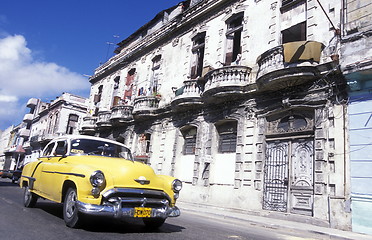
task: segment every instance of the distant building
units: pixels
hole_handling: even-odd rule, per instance
[[[341,40],[340,62],[349,86],[349,96],[348,107],[350,139],[350,155],[351,179],[352,221],[353,231],[372,234],[372,220],[369,215],[372,211],[372,106],[372,5],[370,1],[366,0],[353,1],[349,0],[344,2],[345,6],[345,24],[343,30],[344,34]]]
[[[9,127],[3,131],[0,131],[0,170],[12,168],[11,167],[12,164],[10,160],[7,161],[5,160],[10,158],[6,158],[5,151],[7,149],[12,145],[12,136],[14,136],[13,132],[14,126],[11,126]]]
[[[157,173],[174,175],[183,181],[184,189],[181,195],[182,201],[247,210],[253,213],[345,229],[351,229],[350,163],[349,159],[347,113],[348,102],[347,83],[339,64],[344,33],[339,27],[344,24],[344,6],[341,1],[287,0],[278,1],[258,0],[250,1],[238,0],[194,1],[188,0],[161,12],[130,36],[119,43],[114,56],[97,69],[90,79],[91,91],[88,113],[81,126],[80,133],[110,138],[124,143],[131,147],[135,158],[152,166]]]
[[[24,125],[23,123],[16,126],[12,126],[5,130],[2,135],[2,141],[5,141],[1,143],[4,148],[3,149],[3,154],[2,158],[4,159],[3,165],[0,169],[9,170],[14,170],[18,168],[20,163],[22,162],[23,158],[25,152],[23,148],[22,149],[23,140],[22,136],[24,133],[23,129],[25,128],[25,123]]]
[[[28,162],[36,160],[45,145],[52,139],[58,136],[68,134],[78,134],[79,126],[78,128],[79,123],[86,114],[87,110],[87,99],[85,98],[68,93],[64,93],[49,103],[43,102],[40,99],[34,98],[29,99],[27,106],[30,110],[24,117],[23,122],[20,126],[19,130],[14,139],[14,147],[7,150],[8,153],[18,153],[19,159],[18,161],[23,165]]]

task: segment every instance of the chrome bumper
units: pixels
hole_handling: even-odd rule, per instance
[[[134,208],[125,208],[121,207],[121,203],[117,204],[103,205],[97,205],[89,204],[77,201],[76,206],[80,212],[89,215],[109,217],[117,218],[117,219],[134,217]],[[162,208],[152,208],[151,214],[151,218],[162,218],[164,219],[168,217],[176,217],[180,215],[180,210],[177,206],[171,207],[167,206]]]

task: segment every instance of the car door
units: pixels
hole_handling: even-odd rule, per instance
[[[44,183],[43,189],[50,199],[57,202],[61,201],[61,195],[63,183],[68,173],[66,170],[65,165],[66,165],[65,160],[67,152],[67,142],[68,141],[64,140],[57,141],[53,150],[52,154],[45,159],[42,165],[42,180]]]
[[[56,144],[55,142],[51,142],[45,147],[43,152],[39,158],[38,160],[39,162],[36,166],[33,173],[31,177],[35,178],[34,186],[33,187],[35,191],[44,197],[49,198],[49,194],[47,191],[47,185],[46,187],[47,182],[46,175],[43,170],[45,166],[46,165],[50,164],[51,157],[53,156],[53,152],[55,148]]]

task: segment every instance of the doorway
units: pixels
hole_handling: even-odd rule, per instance
[[[283,212],[288,212],[313,216],[314,184],[314,147],[312,138],[301,138],[299,139],[288,139],[277,141],[268,141],[266,147],[266,152],[264,170],[264,176],[263,209],[267,210]]]

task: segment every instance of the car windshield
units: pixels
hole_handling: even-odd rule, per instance
[[[95,155],[111,157],[124,158],[128,160],[132,160],[132,158],[131,153],[129,149],[123,146],[116,144],[108,142],[98,140],[90,139],[73,139],[71,142],[71,155]]]

